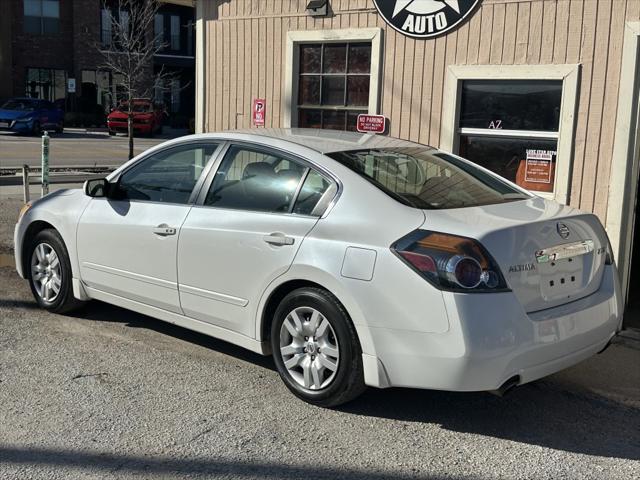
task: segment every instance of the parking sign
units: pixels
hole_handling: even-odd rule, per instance
[[[266,99],[254,99],[253,104],[253,122],[255,126],[264,126],[265,124],[266,103]]]

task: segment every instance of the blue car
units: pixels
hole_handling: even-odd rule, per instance
[[[11,131],[26,134],[33,134],[38,135],[44,130],[54,131],[61,134],[63,130],[64,111],[58,108],[51,102],[45,100],[29,98],[12,98],[5,102],[0,108],[0,131]]]

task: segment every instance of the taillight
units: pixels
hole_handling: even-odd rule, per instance
[[[414,270],[436,287],[442,290],[472,292],[504,291],[508,290],[505,280],[497,264],[483,246],[475,240],[470,238],[442,233],[422,230],[417,230],[395,242],[390,249]]]

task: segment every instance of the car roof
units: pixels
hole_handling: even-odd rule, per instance
[[[254,128],[250,129],[231,130],[214,135],[221,138],[227,134],[232,135],[236,134],[275,139],[288,142],[309,148],[323,154],[344,151],[365,149],[414,147],[425,148],[425,145],[386,136],[333,130],[311,129],[283,129]]]

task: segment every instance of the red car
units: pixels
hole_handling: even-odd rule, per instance
[[[151,136],[155,133],[161,133],[164,114],[164,110],[153,102],[147,99],[135,99],[132,101],[133,123],[134,134],[141,134]],[[119,106],[110,113],[107,118],[107,123],[109,135],[114,135],[118,132],[124,133],[128,132],[127,116],[128,106],[128,102],[122,102]]]

